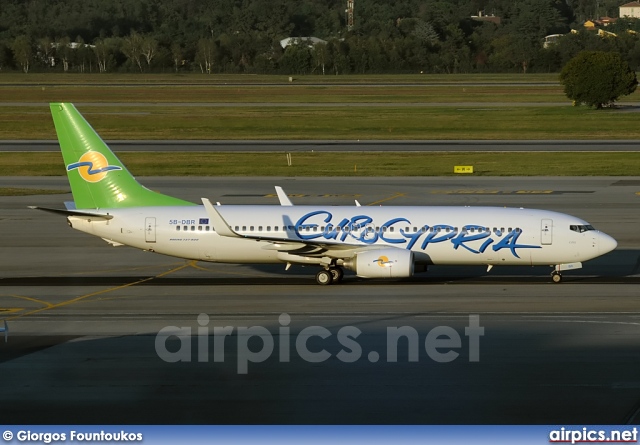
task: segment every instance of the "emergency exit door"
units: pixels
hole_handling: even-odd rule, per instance
[[[543,219],[541,222],[541,245],[551,245],[553,236],[553,223],[551,219]]]
[[[149,217],[145,218],[145,240],[146,242],[155,243],[156,241],[156,218],[154,217]]]

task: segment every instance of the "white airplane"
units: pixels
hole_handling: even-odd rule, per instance
[[[570,215],[549,211],[518,208],[441,206],[437,207],[397,206],[380,207],[344,206],[294,206],[281,188],[275,187],[281,205],[214,205],[204,197],[201,205],[153,192],[139,184],[71,103],[54,103],[50,106],[74,199],[65,209],[35,208],[65,215],[72,228],[100,237],[114,246],[126,245],[153,252],[191,260],[228,263],[282,263],[288,269],[293,264],[318,266],[317,283],[324,285],[341,282],[344,268],[353,271],[357,276],[368,278],[403,278],[424,271],[430,265],[485,265],[488,271],[499,265],[543,265],[553,267],[552,280],[560,283],[563,271],[582,268],[582,262],[601,256],[615,249],[618,243],[610,236],[593,228],[588,222]]]

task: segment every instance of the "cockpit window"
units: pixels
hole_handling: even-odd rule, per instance
[[[570,225],[570,230],[573,231],[580,233],[584,232],[589,231],[595,230],[593,226],[589,225]]]

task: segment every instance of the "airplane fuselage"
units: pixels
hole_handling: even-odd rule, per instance
[[[492,207],[353,207],[337,206],[225,206],[215,207],[238,237],[219,236],[203,206],[183,207],[149,207],[126,209],[100,209],[100,213],[113,215],[111,220],[94,220],[84,217],[69,216],[73,228],[98,236],[115,244],[121,244],[181,258],[215,262],[240,263],[287,263],[288,251],[298,250],[296,245],[278,248],[278,241],[300,242],[300,250],[295,253],[301,258],[305,241],[332,247],[344,245],[345,258],[352,256],[360,247],[370,249],[374,247],[412,251],[416,263],[451,265],[551,265],[577,263],[594,258],[613,249],[616,240],[592,228],[586,221],[562,213],[540,210]]]

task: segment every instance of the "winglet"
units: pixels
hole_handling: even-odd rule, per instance
[[[4,332],[4,335],[5,343],[8,342],[8,338],[9,330],[6,320],[4,322],[4,327],[2,328],[0,328],[0,332]]]
[[[361,205],[357,199],[355,201],[355,205],[358,207],[362,206]]]
[[[218,235],[228,237],[239,237],[239,235],[230,228],[230,227],[211,203],[209,199],[205,198],[201,198],[206,211],[208,215],[212,222],[214,229]]]
[[[293,204],[284,191],[282,187],[278,186],[274,186],[281,206],[293,206]]]

